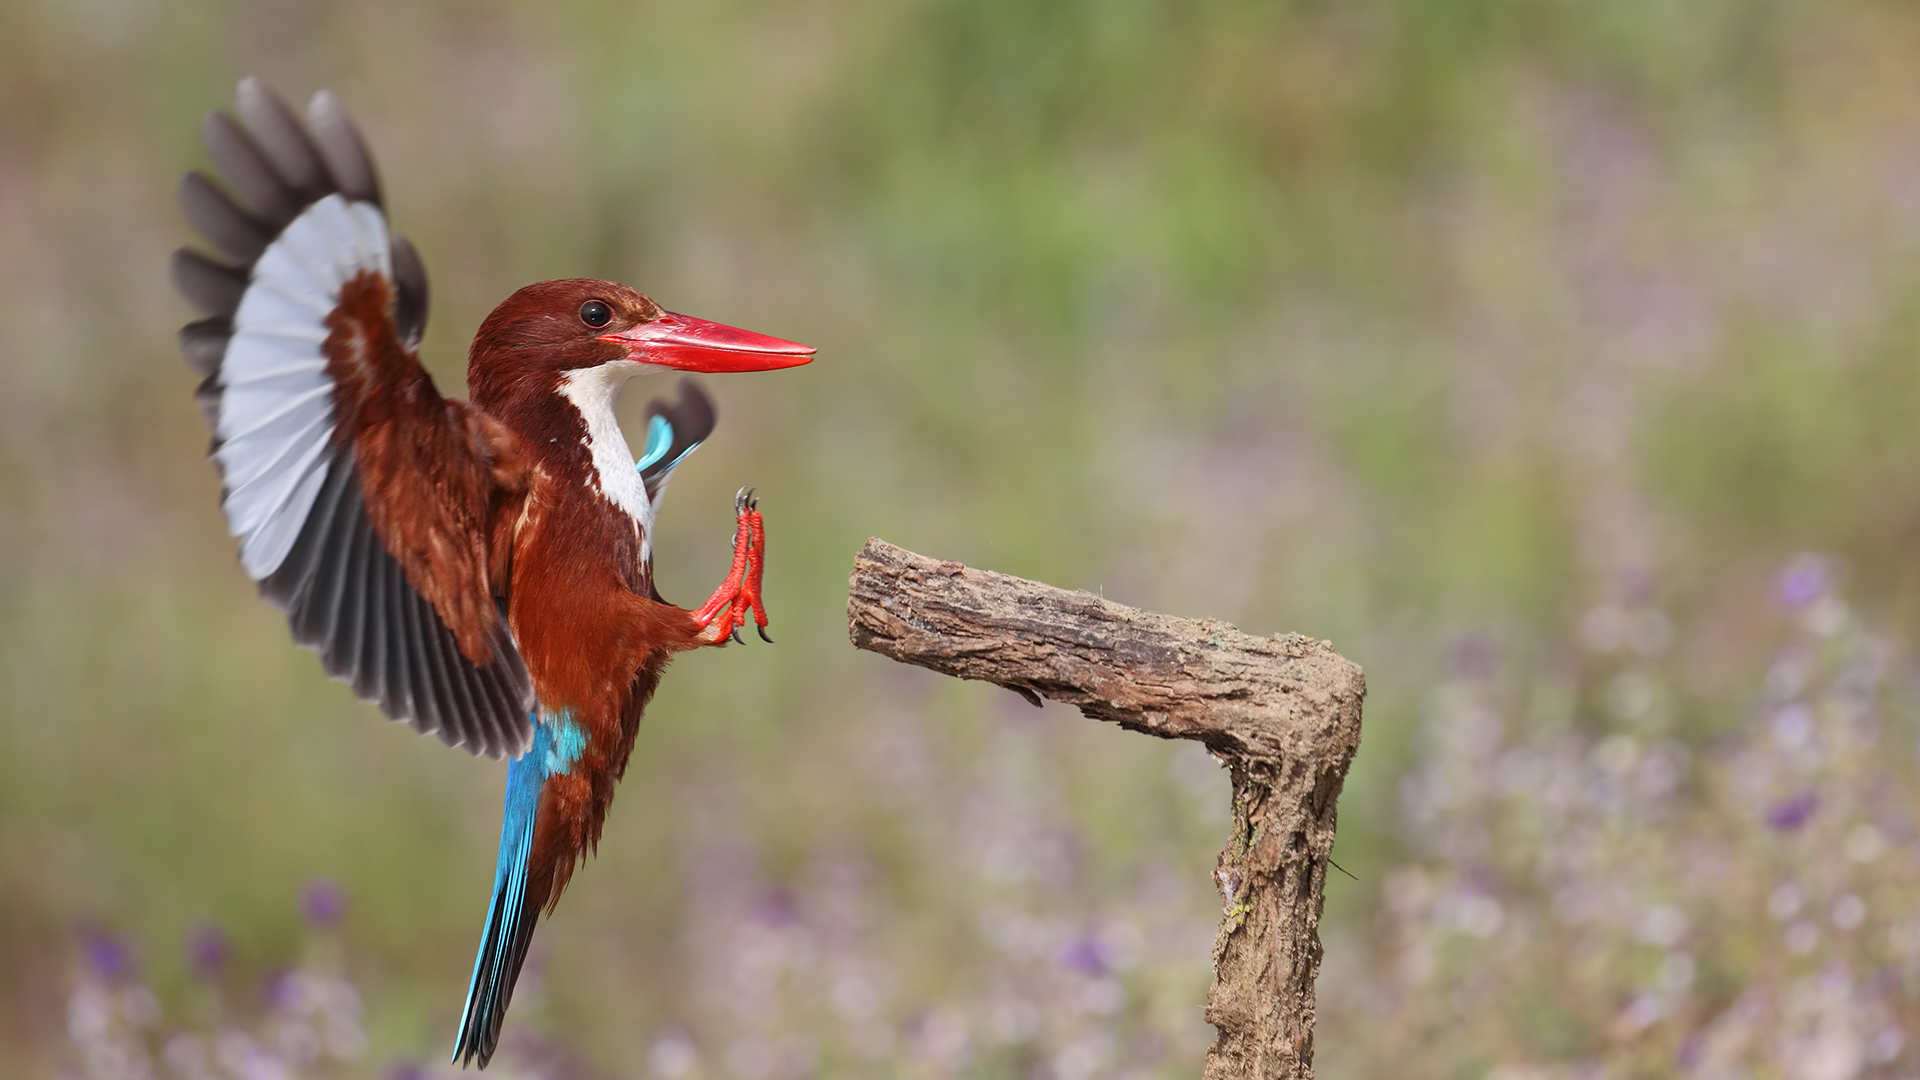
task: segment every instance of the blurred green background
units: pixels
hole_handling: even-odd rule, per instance
[[[689,603],[725,570],[733,488],[758,485],[771,530],[767,595],[777,640],[678,660],[653,706],[599,852],[548,925],[511,1016],[584,1075],[848,1075],[900,1053],[926,1074],[1077,1076],[1019,1014],[994,1045],[953,1001],[1005,999],[1002,918],[1147,943],[1122,968],[1125,1005],[1080,1009],[1110,1025],[1106,1052],[1078,1075],[1190,1075],[1210,1034],[1199,1018],[1227,784],[1201,756],[853,651],[842,614],[852,556],[866,536],[1146,607],[1327,638],[1368,672],[1365,743],[1346,791],[1328,910],[1330,978],[1370,968],[1383,874],[1408,852],[1399,794],[1431,687],[1462,672],[1551,671],[1578,724],[1604,724],[1611,667],[1577,639],[1589,609],[1658,607],[1675,626],[1674,730],[1704,740],[1741,716],[1766,665],[1767,582],[1797,550],[1827,552],[1863,617],[1897,640],[1920,616],[1920,11],[1894,2],[1394,0],[1211,2],[969,0],[621,3],[17,0],[0,7],[0,874],[0,1054],[10,1075],[48,1075],[66,1058],[76,925],[122,934],[171,1013],[198,1007],[182,943],[203,923],[231,936],[230,999],[310,946],[295,898],[316,877],[337,882],[351,902],[337,942],[366,1005],[367,1071],[445,1051],[485,910],[503,771],[384,722],[298,650],[237,568],[173,330],[190,317],[164,266],[189,231],[171,196],[180,172],[205,165],[197,125],[250,72],[297,100],[331,86],[360,121],[380,163],[392,220],[425,254],[435,298],[422,356],[445,391],[462,393],[465,342],[489,308],[524,282],[567,275],[619,278],[677,309],[817,345],[818,362],[785,374],[709,378],[722,426],[675,480],[656,549],[662,592]],[[778,956],[785,1002],[831,1002],[826,1019],[767,1019],[723,941],[738,925],[830,924],[835,896],[860,912],[807,948],[865,958],[851,976]],[[1332,995],[1322,1015],[1321,1075],[1365,1073],[1366,1000]],[[728,1041],[744,1010],[770,1028],[760,1052]],[[631,433],[652,387],[634,383],[621,405]]]

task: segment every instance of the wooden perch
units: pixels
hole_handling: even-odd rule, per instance
[[[851,640],[860,648],[957,677],[984,681],[1077,706],[1084,714],[1157,737],[1201,740],[1229,768],[1234,829],[1214,874],[1225,905],[1213,950],[1214,976],[1204,1015],[1219,1031],[1206,1060],[1204,1080],[1311,1078],[1314,989],[1322,952],[1317,930],[1340,790],[1360,739],[1363,672],[1324,642],[1292,634],[1255,638],[1218,621],[1184,619],[1132,609],[1096,596],[920,556],[875,538],[856,556],[848,608]]]

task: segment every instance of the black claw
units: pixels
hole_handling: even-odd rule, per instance
[[[737,515],[747,509],[748,501],[752,489],[743,485],[736,493],[734,502]]]
[[[769,636],[764,626],[757,626],[757,630],[761,638],[768,643],[773,643],[773,639]]]
[[[1039,695],[1031,688],[1019,685],[1008,685],[1004,687],[1018,694],[1036,708],[1043,707],[1043,702]]]
[[[744,645],[744,640],[740,635],[737,627],[730,632],[730,637],[734,643]]]

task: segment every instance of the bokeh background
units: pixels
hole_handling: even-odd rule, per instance
[[[189,232],[171,197],[177,175],[204,163],[197,123],[252,72],[296,99],[332,86],[370,136],[395,222],[424,252],[435,292],[423,357],[443,389],[459,394],[471,330],[514,287],[546,276],[612,276],[685,311],[816,344],[819,362],[794,372],[709,379],[723,423],[675,481],[656,550],[664,593],[697,600],[725,570],[733,488],[758,484],[772,530],[767,592],[778,640],[678,660],[648,718],[599,852],[538,938],[496,1076],[1140,1078],[1196,1074],[1227,782],[1208,757],[855,652],[845,641],[845,575],[866,536],[1171,612],[1330,639],[1369,674],[1365,741],[1346,791],[1327,912],[1317,1064],[1323,1077],[1885,1076],[1920,1069],[1920,669],[1909,650],[1920,606],[1920,11],[1888,0],[1529,3],[1521,0],[472,2],[12,0],[0,15],[0,1072],[86,1077],[428,1076],[449,1047],[490,883],[503,770],[387,724],[298,650],[236,566],[173,330],[190,316],[164,269]],[[650,387],[635,383],[622,403],[633,431]]]

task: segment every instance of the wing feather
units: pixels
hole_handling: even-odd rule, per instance
[[[173,277],[178,288],[203,314],[213,316],[231,316],[238,307],[247,290],[246,276],[237,268],[220,263],[197,252],[181,248],[175,252],[171,265]]]
[[[319,458],[325,446],[317,446],[307,450],[295,467],[278,487],[268,489],[259,501],[262,525],[247,534],[241,545],[241,564],[258,580],[269,567],[277,566],[297,541],[301,522],[284,508],[300,504],[309,507],[326,477]]]
[[[395,314],[403,344],[409,349],[416,348],[423,335],[429,304],[429,286],[424,264],[412,243],[403,236],[394,233],[391,239],[391,260],[398,293]]]
[[[486,575],[489,511],[501,473],[466,434],[472,407],[441,401],[414,355],[428,312],[428,280],[417,251],[387,227],[373,162],[354,124],[330,93],[315,95],[304,122],[265,86],[249,78],[236,93],[238,119],[216,112],[203,123],[203,140],[226,186],[192,172],[178,186],[186,216],[232,264],[185,248],[174,255],[173,274],[181,290],[207,316],[180,331],[181,350],[204,379],[195,395],[215,432],[212,456],[224,479],[223,503],[246,570],[287,614],[295,641],[320,653],[324,668],[394,718],[482,755],[522,753],[533,737],[531,684]],[[484,453],[508,453],[513,446],[497,439]]]
[[[259,257],[273,237],[268,227],[241,209],[204,173],[193,171],[183,177],[178,188],[177,196],[190,223],[224,253],[241,262],[250,262]]]
[[[410,655],[410,629],[406,614],[411,605],[412,594],[406,587],[397,563],[389,563],[389,578],[383,594],[383,616],[387,626],[386,653],[383,663],[386,673],[386,700],[391,703],[388,715],[404,715],[417,718],[419,710],[409,671]]]
[[[460,726],[463,738],[469,745],[486,746],[493,742],[486,729],[486,719],[477,713],[478,704],[469,692],[467,675],[470,665],[459,663],[458,651],[447,648],[450,643],[436,635],[436,643],[441,662],[441,669],[449,688],[449,698],[453,704],[455,721]]]
[[[315,147],[292,112],[281,99],[257,79],[248,76],[239,83],[236,95],[236,110],[247,131],[252,134],[254,143],[271,166],[273,171],[295,195],[308,202],[320,199],[331,191],[325,168]]]
[[[518,703],[513,696],[509,685],[511,676],[506,664],[501,666],[482,670],[481,674],[485,683],[490,706],[489,715],[499,715],[492,710],[518,709]]]
[[[203,377],[211,376],[219,367],[232,337],[231,321],[221,315],[200,320],[183,327],[178,336],[183,353],[194,370]]]
[[[433,633],[427,619],[424,602],[416,600],[415,622],[420,632],[421,656],[420,671],[428,688],[427,700],[430,704],[436,730],[441,737],[451,745],[458,746],[468,743],[467,733],[456,712],[450,680],[447,673],[439,635]]]
[[[364,626],[364,606],[366,578],[368,574],[368,548],[373,542],[371,529],[357,529],[352,532],[345,563],[334,637],[322,659],[329,671],[351,672],[353,661],[357,659]]]
[[[464,684],[466,696],[474,705],[469,715],[474,718],[477,736],[492,745],[506,736],[497,725],[495,709],[497,705],[487,691],[487,679],[484,671],[468,664],[455,672]]]
[[[699,446],[712,432],[717,421],[717,410],[712,400],[693,377],[684,377],[675,385],[676,399],[655,398],[648,405],[648,447],[639,465],[648,495],[656,513],[673,469]]]
[[[364,140],[350,116],[330,91],[322,90],[312,98],[308,108],[308,127],[335,189],[350,200],[380,206],[382,202],[376,170]]]
[[[322,651],[333,637],[334,617],[338,607],[357,494],[350,485],[351,470],[334,466],[303,528],[302,536],[286,562],[262,583],[263,594],[287,611],[296,643]]]
[[[412,619],[416,631],[419,653],[415,673],[425,691],[424,701],[429,719],[439,737],[452,746],[469,745],[463,726],[454,710],[451,688],[445,675],[440,647],[442,639],[433,632],[432,613],[423,598],[416,597],[413,601]]]
[[[251,214],[276,226],[283,226],[294,218],[300,205],[286,183],[278,176],[249,135],[228,115],[216,111],[206,115],[202,127],[202,140],[220,173],[234,189]]]
[[[488,686],[488,674],[482,670],[469,667],[464,673],[469,689],[469,694],[475,703],[475,710],[473,714],[484,728],[484,737],[491,743],[496,743],[507,737],[507,733],[501,730],[497,708],[500,703],[496,702]]]
[[[448,730],[442,720],[438,705],[441,698],[436,692],[430,666],[430,657],[422,621],[424,602],[417,594],[407,594],[402,601],[403,617],[405,621],[404,645],[407,650],[406,668],[416,707],[416,724],[422,731],[436,734],[451,745],[459,745],[457,734]]]
[[[356,696],[363,701],[383,702],[387,697],[384,668],[381,662],[385,646],[384,601],[389,560],[377,557],[381,553],[376,545],[368,557],[365,573],[359,580],[361,630],[357,646],[347,665],[348,679]]]

